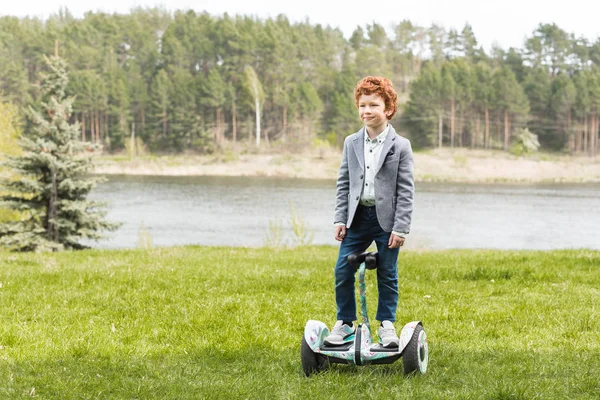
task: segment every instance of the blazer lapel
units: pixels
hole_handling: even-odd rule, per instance
[[[381,168],[397,137],[397,135],[393,127],[390,124],[390,128],[388,134],[382,148],[380,157],[377,165],[375,171],[375,176]]]
[[[358,133],[354,139],[353,140],[353,147],[355,151],[360,168],[361,171],[364,170],[364,141],[365,143],[364,130],[364,126]]]

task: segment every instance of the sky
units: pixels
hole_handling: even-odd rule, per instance
[[[459,30],[468,22],[472,27],[480,44],[488,51],[494,43],[506,49],[510,47],[523,47],[525,37],[530,36],[540,23],[554,23],[568,32],[595,41],[600,35],[600,25],[598,18],[600,1],[594,0],[456,0],[452,1],[436,0],[348,0],[344,1],[312,0],[212,0],[208,1],[172,0],[168,1],[144,0],[26,0],[14,1],[2,0],[0,15],[47,17],[65,6],[75,17],[81,17],[86,10],[125,13],[133,7],[140,6],[144,7],[161,6],[169,10],[184,9],[193,9],[197,11],[206,11],[214,15],[220,15],[227,11],[230,15],[243,14],[266,18],[284,14],[293,22],[308,20],[314,24],[318,23],[340,28],[347,38],[358,25],[363,26],[376,22],[388,29],[395,23],[407,19],[420,26],[429,26],[433,23]]]

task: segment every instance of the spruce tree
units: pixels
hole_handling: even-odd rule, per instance
[[[41,78],[41,111],[29,107],[28,114],[32,126],[21,136],[22,155],[8,158],[5,164],[19,175],[21,179],[2,181],[4,194],[0,199],[2,206],[19,212],[22,216],[19,221],[0,224],[0,245],[15,251],[40,251],[87,248],[79,240],[86,239],[96,240],[103,237],[100,232],[104,230],[114,230],[119,225],[105,221],[104,203],[87,200],[87,196],[100,179],[86,176],[92,166],[92,159],[99,147],[79,140],[79,123],[69,123],[74,99],[66,97],[65,91],[68,83],[67,64],[62,58],[55,56],[50,58],[44,57],[49,70]]]

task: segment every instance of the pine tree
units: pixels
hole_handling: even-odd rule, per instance
[[[418,78],[411,83],[411,96],[406,106],[401,125],[405,126],[412,132],[411,136],[411,140],[416,147],[428,147],[436,145],[442,148],[443,136],[443,124],[445,100],[442,88],[442,82],[441,71],[435,67],[433,63],[431,62],[425,64]]]
[[[41,112],[30,107],[29,112],[32,128],[24,133],[21,140],[22,155],[9,158],[6,165],[20,175],[21,180],[3,181],[6,193],[0,200],[6,207],[22,214],[21,221],[0,224],[0,246],[5,246],[14,251],[39,251],[86,248],[79,240],[84,239],[100,240],[102,230],[114,230],[118,225],[104,220],[105,212],[102,203],[86,200],[87,196],[99,180],[85,176],[92,166],[92,158],[97,147],[79,140],[79,123],[69,124],[74,99],[66,97],[65,91],[68,83],[67,64],[62,58],[55,56],[49,59],[44,57],[50,71],[41,77]]]

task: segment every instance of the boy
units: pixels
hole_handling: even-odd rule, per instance
[[[370,76],[360,80],[355,89],[355,100],[360,117],[364,124],[363,128],[345,139],[337,186],[335,213],[335,239],[341,242],[335,273],[335,288],[337,308],[337,321],[324,343],[331,345],[338,345],[350,340],[355,331],[353,322],[356,318],[355,283],[355,270],[347,262],[347,255],[364,252],[374,240],[378,250],[378,261],[377,276],[379,297],[376,318],[381,324],[378,335],[383,347],[398,347],[399,341],[394,326],[398,297],[398,284],[397,261],[400,248],[410,230],[414,194],[413,157],[410,142],[397,134],[388,122],[397,111],[397,94],[387,78]]]

